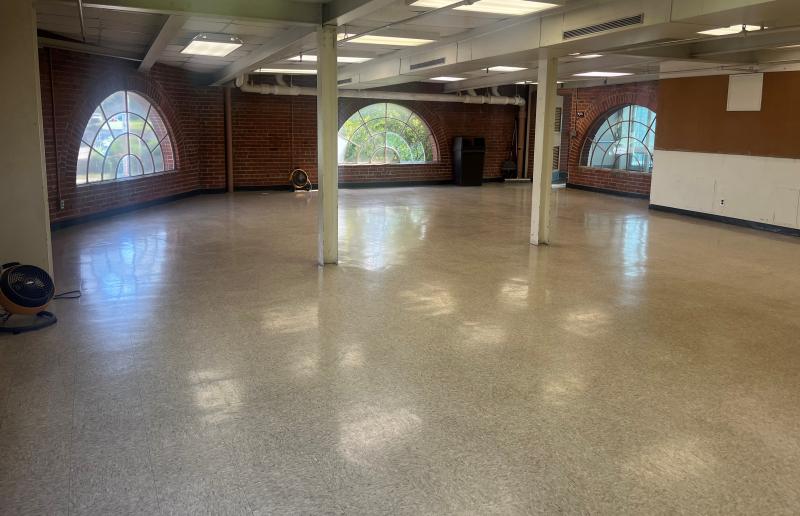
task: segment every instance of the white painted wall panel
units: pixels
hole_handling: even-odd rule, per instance
[[[656,150],[650,200],[653,204],[793,228],[800,228],[798,213],[800,209],[800,160],[779,158]]]
[[[744,74],[730,75],[729,79],[727,103],[727,111],[751,111],[756,112],[761,111],[763,90],[763,73],[755,73],[753,74]]]

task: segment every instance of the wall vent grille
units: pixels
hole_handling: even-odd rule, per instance
[[[447,58],[443,57],[434,59],[423,62],[412,64],[409,66],[410,70],[415,70],[432,66],[445,64]]]
[[[347,79],[342,79],[337,81],[337,84],[340,85],[344,84],[348,84],[352,83],[353,79],[351,78],[345,78]]]
[[[569,30],[563,32],[563,39],[566,40],[598,33],[620,28],[641,24],[644,22],[644,14],[638,14],[638,15],[622,18],[616,20],[588,26]]]

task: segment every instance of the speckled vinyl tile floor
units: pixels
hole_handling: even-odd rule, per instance
[[[316,266],[316,198],[308,193],[243,193],[192,198],[54,232],[58,289],[83,288],[83,298],[53,304],[61,322],[40,333],[0,337],[0,514],[677,514],[798,514],[800,505],[800,239],[648,211],[646,202],[572,190],[560,192],[552,247],[529,247],[530,186],[491,184],[481,188],[431,187],[340,191],[340,266]]]

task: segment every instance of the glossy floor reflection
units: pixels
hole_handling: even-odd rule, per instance
[[[471,189],[446,187],[341,191],[340,266],[317,269],[315,198],[307,193],[252,193],[197,197],[59,231],[53,235],[59,289],[83,288],[82,300],[56,302],[59,325],[36,334],[0,337],[0,514],[346,513],[798,514],[800,506],[800,240],[649,211],[645,202],[577,191],[560,193],[553,247],[529,247],[529,186],[508,184]]]

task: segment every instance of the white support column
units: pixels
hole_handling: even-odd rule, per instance
[[[338,138],[338,98],[336,32],[336,26],[326,25],[319,28],[317,34],[317,90],[318,171],[319,191],[319,259],[321,265],[338,263],[338,156],[337,152]]]
[[[530,243],[534,245],[545,245],[550,243],[550,201],[552,185],[553,134],[557,80],[557,59],[541,54],[538,64],[538,78],[535,129],[535,137],[533,157],[534,165],[532,183],[532,203]]]
[[[4,121],[0,126],[0,263],[16,261],[42,267],[52,274],[53,270],[44,153],[41,98],[40,92],[36,16],[32,0],[2,0],[0,6],[0,67],[11,74],[0,86],[0,112]]]

